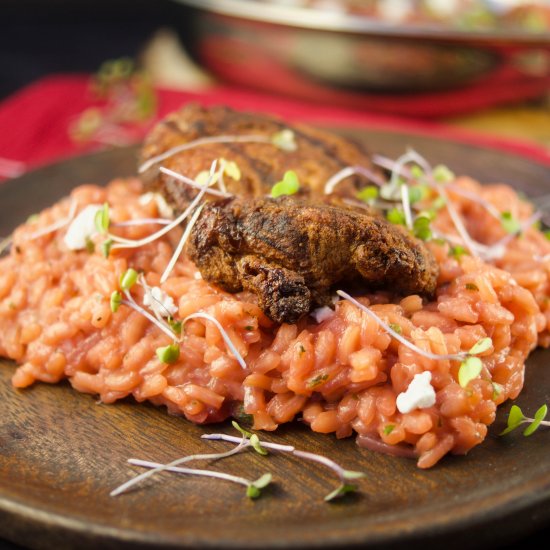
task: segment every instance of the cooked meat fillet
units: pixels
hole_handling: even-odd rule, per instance
[[[360,282],[369,289],[387,288],[406,294],[414,293],[431,294],[435,291],[438,265],[422,243],[409,235],[405,229],[364,213],[311,200],[283,197],[275,199],[236,197],[207,203],[192,231],[187,252],[196,264],[205,280],[219,285],[230,292],[248,290],[257,294],[260,307],[273,321],[293,323],[316,306],[330,303],[330,288],[337,283]]]
[[[205,137],[236,136],[259,136],[267,139],[267,143],[208,143],[178,153],[155,164],[143,174],[143,179],[152,189],[159,190],[177,210],[182,210],[196,193],[193,189],[159,172],[159,165],[193,178],[209,168],[214,160],[224,159],[235,162],[242,174],[238,181],[227,175],[224,178],[228,192],[242,196],[264,196],[269,194],[273,185],[282,179],[286,170],[294,170],[300,182],[300,196],[321,195],[328,179],[343,168],[355,165],[372,168],[371,159],[361,145],[337,135],[302,124],[290,125],[273,117],[240,112],[224,107],[205,108],[195,104],[189,104],[179,111],[171,114],[154,128],[147,138],[142,151],[141,159],[142,163],[177,146]],[[271,137],[285,129],[290,129],[294,132],[296,151],[283,150],[270,143]],[[364,177],[354,176],[346,179],[336,188],[340,196],[355,197],[357,189],[364,186],[366,182]]]

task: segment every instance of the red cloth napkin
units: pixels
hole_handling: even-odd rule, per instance
[[[89,75],[57,76],[45,78],[23,89],[0,104],[0,171],[5,177],[17,175],[27,170],[65,158],[106,147],[97,143],[77,143],[70,137],[69,128],[87,108],[100,104],[91,92]],[[204,92],[187,92],[167,90],[158,90],[158,119],[189,101],[196,101],[205,105],[224,104],[238,109],[277,114],[290,121],[304,121],[326,125],[365,127],[397,130],[475,144],[479,146],[497,148],[526,156],[532,159],[550,166],[550,152],[542,147],[500,138],[482,136],[433,122],[406,119],[340,107],[329,107],[267,94],[220,86],[216,86]],[[155,121],[133,129],[130,133],[131,141],[138,142]]]

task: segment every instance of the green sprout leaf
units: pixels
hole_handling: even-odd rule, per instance
[[[253,434],[250,432],[242,428],[236,421],[232,421],[232,426],[243,435],[247,438],[251,438]]]
[[[358,488],[352,484],[342,483],[341,485],[331,492],[324,497],[324,501],[328,502],[341,497],[349,493],[356,492]]]
[[[521,225],[517,219],[513,217],[510,212],[503,212],[501,215],[501,223],[503,227],[507,233],[512,234],[518,233],[521,229]]]
[[[430,240],[432,236],[432,232],[430,227],[431,221],[431,217],[423,213],[416,217],[413,223],[413,231],[415,236],[420,239],[424,241]]]
[[[256,434],[252,434],[249,439],[251,445],[256,452],[261,455],[265,456],[269,453],[261,446],[260,440]]]
[[[182,327],[182,323],[183,322],[174,320],[172,317],[168,317],[167,321],[172,331],[177,335],[181,335]]]
[[[368,203],[374,201],[379,195],[379,188],[375,186],[367,186],[357,192],[357,198],[363,202]]]
[[[120,285],[122,290],[127,291],[131,289],[138,279],[138,275],[137,271],[132,268],[127,269],[122,275],[120,279]]]
[[[392,330],[397,333],[401,335],[402,333],[402,326],[396,323],[390,323],[389,325]]]
[[[110,253],[113,243],[112,239],[107,239],[101,244],[101,248],[102,254],[105,258],[109,258]]]
[[[466,249],[460,245],[459,245],[452,247],[449,251],[449,256],[453,257],[458,260],[464,255],[467,253]]]
[[[120,293],[121,292],[115,291],[111,294],[110,301],[110,302],[111,311],[116,313],[119,308],[122,301],[122,297]]]
[[[280,131],[272,135],[271,141],[273,145],[274,145],[280,149],[286,151],[291,152],[296,150],[297,146],[294,132],[288,128]]]
[[[458,374],[458,380],[461,387],[466,388],[471,381],[478,377],[481,372],[482,368],[482,364],[481,360],[477,357],[468,357],[460,366]]]
[[[283,179],[274,185],[271,191],[271,196],[274,198],[285,195],[292,195],[298,192],[300,187],[297,175],[293,170],[290,170],[285,172]]]
[[[348,470],[344,470],[343,474],[342,474],[344,479],[349,480],[365,478],[366,476],[367,475],[362,472]]]
[[[389,222],[396,225],[405,225],[406,223],[405,216],[403,212],[397,208],[393,208],[387,211],[386,217]]]
[[[88,236],[86,236],[85,241],[85,247],[88,253],[91,254],[95,251],[95,244],[92,239]]]
[[[533,422],[523,431],[523,436],[529,436],[533,434],[539,427],[541,423],[545,418],[548,412],[548,408],[546,404],[544,404],[537,410],[534,416]]]
[[[240,181],[242,175],[239,167],[235,161],[225,161],[225,159],[220,159],[225,162],[224,169],[224,174],[230,177],[236,181]]]
[[[246,492],[247,497],[254,499],[261,497],[261,490],[269,485],[272,481],[272,476],[270,473],[266,473],[260,477],[260,478],[248,485]]]
[[[525,418],[519,406],[513,405],[510,410],[507,423],[507,428],[498,435],[504,435],[510,432],[518,427],[525,419]]]
[[[180,348],[177,342],[163,347],[156,348],[156,354],[160,361],[165,364],[170,364],[175,363],[178,359],[180,355]]]
[[[107,202],[105,202],[100,210],[97,211],[95,217],[95,224],[97,231],[101,234],[107,233],[110,224],[109,215],[109,207]]]
[[[473,355],[477,355],[489,350],[493,345],[491,337],[487,337],[479,340],[468,352]]]
[[[455,174],[447,167],[443,165],[436,165],[433,170],[433,177],[435,181],[442,184],[452,182],[455,178]]]
[[[424,177],[424,172],[421,167],[415,164],[411,166],[410,171],[411,175],[414,179],[418,180]]]
[[[320,374],[311,379],[307,382],[307,387],[309,388],[313,388],[318,386],[321,385],[328,380],[329,376],[325,373],[326,374]]]

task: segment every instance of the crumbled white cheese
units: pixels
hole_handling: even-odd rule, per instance
[[[102,205],[92,204],[87,206],[72,220],[64,237],[64,244],[71,250],[80,250],[85,249],[89,238],[97,232],[95,221],[96,213],[102,209]]]
[[[320,323],[327,319],[332,317],[335,312],[329,306],[325,306],[316,309],[311,312],[311,316],[315,319],[317,323]]]
[[[397,397],[396,403],[399,411],[404,414],[416,409],[421,409],[430,407],[434,405],[436,400],[435,390],[431,384],[432,372],[427,371],[415,375],[405,392],[400,393]]]
[[[178,311],[178,307],[174,303],[174,299],[170,296],[159,287],[152,287],[150,288],[146,288],[143,300],[143,304],[148,307],[157,315],[164,317],[168,317],[173,315]]]
[[[173,219],[173,209],[168,204],[162,195],[158,193],[153,192],[149,192],[140,196],[138,200],[139,204],[143,206],[154,200],[155,204],[156,204],[159,215],[165,218]]]

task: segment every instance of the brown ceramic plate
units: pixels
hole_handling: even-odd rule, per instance
[[[151,406],[126,401],[111,405],[99,405],[92,396],[76,393],[66,384],[54,386],[39,384],[25,391],[16,391],[9,385],[14,364],[0,359],[0,537],[35,548],[188,547],[258,548],[399,547],[490,547],[516,539],[541,527],[550,517],[550,433],[542,431],[527,439],[517,432],[503,438],[497,435],[503,428],[510,403],[502,407],[486,441],[464,457],[448,457],[430,471],[419,471],[412,460],[381,455],[357,448],[353,439],[338,441],[331,436],[317,435],[298,423],[264,436],[270,440],[288,443],[332,457],[350,469],[365,471],[368,477],[361,481],[361,492],[333,504],[323,503],[323,497],[336,483],[325,469],[277,454],[266,458],[247,453],[224,461],[223,469],[252,478],[270,470],[276,482],[259,501],[249,501],[240,487],[222,482],[163,474],[156,482],[114,499],[108,493],[137,471],[125,462],[130,456],[165,462],[190,453],[228,448],[224,444],[200,441],[201,433],[232,430],[228,425],[199,427]],[[82,182],[107,182],[110,178],[134,173],[135,149],[125,149],[75,159],[39,170],[0,186],[0,235],[6,234],[30,214],[46,206]],[[385,131],[352,132],[373,150],[395,156],[411,145],[433,162],[441,162],[485,181],[506,180],[534,197],[549,191],[550,170],[525,159],[467,145]],[[538,350],[528,360],[525,390],[516,402],[531,414],[540,404],[550,402],[550,352]]]

